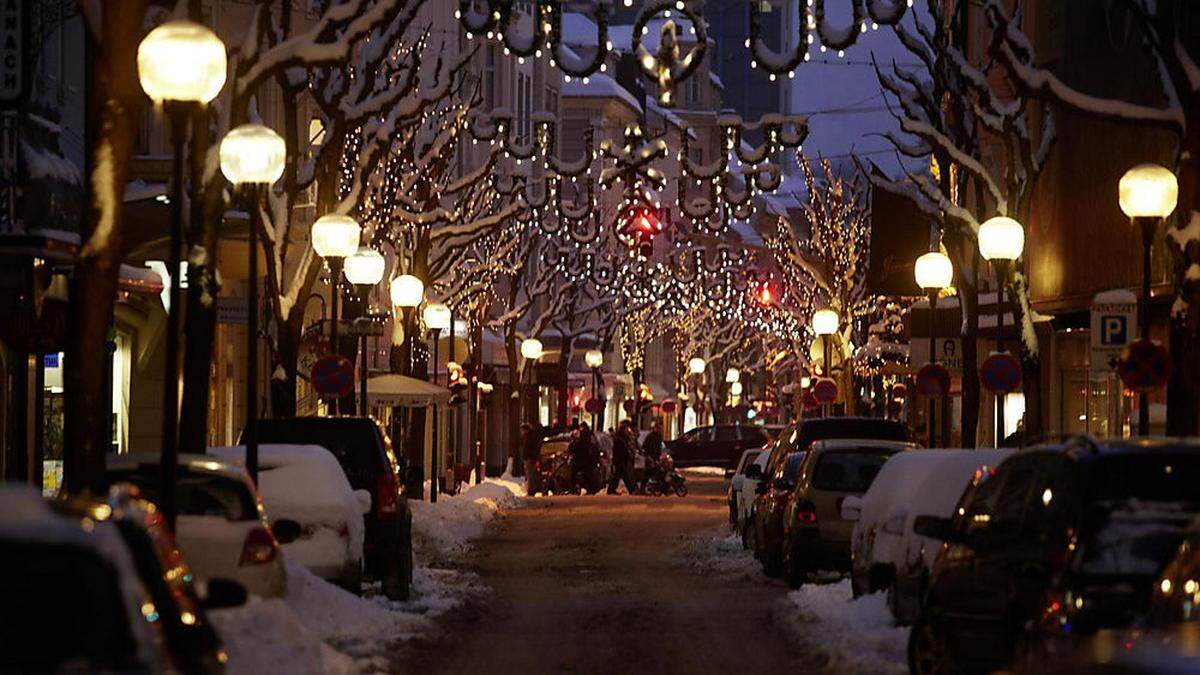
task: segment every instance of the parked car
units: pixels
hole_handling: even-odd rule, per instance
[[[757,426],[733,424],[699,427],[688,431],[676,439],[666,442],[665,447],[673,458],[677,467],[712,466],[733,469],[744,450],[762,447],[768,440],[767,434]]]
[[[951,516],[968,483],[982,478],[1014,451],[1010,449],[988,449],[974,450],[936,449],[894,454],[885,464],[868,491],[861,497],[848,496],[842,503],[842,517],[855,523],[851,539],[851,574],[852,588],[855,595],[887,591],[889,608],[899,623],[909,625],[916,617],[934,560],[943,543],[916,535],[911,526],[918,515]]]
[[[403,474],[396,458],[377,424],[368,417],[300,417],[296,418],[259,420],[255,425],[259,443],[319,445],[334,454],[353,490],[366,490],[372,498],[372,507],[361,517],[365,528],[364,549],[366,576],[381,581],[385,595],[391,600],[407,600],[409,593],[413,569],[411,511],[402,490]]]
[[[753,527],[754,531],[751,547],[757,559],[761,562],[764,573],[770,576],[779,576],[781,568],[783,537],[783,520],[788,496],[795,487],[806,453],[802,452],[793,452],[786,457],[769,479],[760,482],[753,509],[753,521],[749,527]]]
[[[763,470],[770,455],[770,445],[761,450],[753,462],[747,465],[741,477],[740,488],[737,498],[738,507],[736,529],[742,536],[743,546],[748,549],[752,549],[753,530],[752,517],[754,501],[758,493],[758,487],[762,480]]]
[[[899,421],[880,418],[860,417],[824,417],[799,420],[779,435],[771,450],[771,454],[764,469],[764,476],[773,474],[784,457],[797,450],[807,450],[814,441],[829,439],[864,439],[908,441],[907,430]]]
[[[4,600],[0,605],[0,672],[222,673],[227,657],[205,614],[205,609],[240,604],[246,597],[237,584],[213,584],[202,603],[193,587],[186,565],[177,555],[158,511],[126,490],[118,490],[111,499],[46,500],[27,486],[0,486],[0,595]]]
[[[175,538],[185,558],[201,580],[221,578],[237,581],[250,592],[263,597],[281,597],[286,589],[286,573],[279,546],[253,484],[242,467],[204,455],[181,455],[175,485],[177,514]],[[105,480],[109,485],[128,483],[138,487],[142,497],[153,502],[160,501],[161,457],[155,454],[127,454],[109,456]],[[286,533],[299,529],[298,522],[282,519],[274,524]]]
[[[854,523],[842,516],[841,509],[843,500],[860,496],[867,491],[889,456],[917,447],[907,442],[864,439],[827,439],[813,442],[807,452],[786,502],[782,519],[781,569],[790,586],[798,587],[818,570],[845,571],[850,570],[850,541]]]
[[[287,557],[305,566],[315,574],[356,593],[361,592],[364,530],[361,515],[371,510],[371,495],[365,490],[354,490],[333,455],[320,445],[259,445],[258,488],[267,511],[277,518],[275,535]],[[211,454],[227,461],[244,463],[245,446],[208,448]],[[295,522],[295,527],[279,528],[284,520]]]
[[[965,495],[953,518],[920,515],[913,523],[916,533],[946,542],[937,558],[924,605],[910,634],[909,663],[915,673],[985,672],[1006,666],[1016,656],[1039,659],[1070,651],[1080,639],[1098,631],[1125,628],[1146,608],[1166,566],[1184,538],[1187,527],[1200,510],[1200,443],[1173,440],[1112,441],[1101,444],[1078,438],[1066,444],[1040,446],[1017,453],[1000,464],[995,474]]]
[[[739,524],[741,508],[741,499],[746,467],[754,463],[763,450],[759,448],[744,451],[738,461],[736,466],[728,477],[730,482],[727,492],[727,503],[729,510],[730,525],[740,534]]]

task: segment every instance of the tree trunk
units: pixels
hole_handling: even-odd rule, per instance
[[[1167,388],[1167,435],[1185,437],[1200,434],[1200,328],[1200,282],[1187,278],[1187,270],[1200,263],[1200,239],[1183,240],[1183,248],[1179,247],[1180,240],[1175,240],[1175,290],[1179,297],[1186,301],[1186,313],[1172,312],[1170,344],[1171,355],[1175,365]],[[1191,94],[1191,101],[1186,103],[1188,132],[1182,143],[1177,172],[1179,183],[1179,210],[1170,235],[1187,228],[1189,224],[1200,225],[1200,90]]]
[[[518,476],[523,475],[523,456],[520,435],[520,425],[522,406],[526,395],[521,384],[521,371],[519,367],[519,356],[515,338],[515,327],[511,325],[505,329],[505,345],[506,355],[508,366],[510,395],[508,399],[508,430],[509,456],[512,460],[512,467],[513,475]],[[515,398],[510,394],[516,394]]]
[[[573,349],[573,337],[564,336],[559,358],[559,365],[561,369],[557,401],[557,419],[564,424],[568,423],[569,407],[568,403],[569,387],[568,367]]]
[[[142,31],[146,0],[111,0],[102,5],[101,35],[93,72],[94,84],[88,100],[88,119],[96,122],[95,145],[85,150],[90,152],[88,183],[90,199],[86,212],[85,237],[70,284],[74,318],[67,344],[64,389],[64,480],[67,493],[102,490],[105,457],[110,445],[109,413],[105,405],[107,363],[97,355],[105,354],[123,250],[122,203],[143,95],[138,84],[135,57]]]
[[[1029,305],[1028,286],[1027,280],[1021,272],[1013,275],[1005,296],[1014,299],[1014,320],[1020,331],[1019,352],[1022,369],[1023,388],[1025,400],[1024,437],[1027,442],[1041,438],[1045,433],[1042,410],[1041,363],[1037,337],[1033,327],[1031,309]]]
[[[279,326],[275,348],[270,382],[271,412],[273,417],[287,418],[294,417],[297,413],[296,387],[298,376],[298,363],[303,327],[303,312],[301,307],[294,307],[288,321]]]
[[[960,446],[966,448],[975,448],[977,444],[979,409],[980,411],[981,388],[978,376],[979,361],[978,336],[979,314],[978,289],[977,285],[968,285],[959,279],[958,287],[964,322],[961,335],[963,365],[962,370],[962,400],[961,433]]]

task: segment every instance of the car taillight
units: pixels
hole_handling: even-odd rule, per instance
[[[389,471],[378,476],[375,499],[377,518],[394,518],[399,510],[399,490],[396,476]]]
[[[795,519],[798,525],[811,526],[817,524],[817,515],[815,506],[812,502],[806,501],[798,502],[795,509]]]
[[[278,544],[272,532],[265,527],[258,526],[248,531],[244,543],[239,564],[241,566],[267,564],[274,560],[278,551]]]

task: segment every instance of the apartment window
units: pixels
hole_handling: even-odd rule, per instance
[[[557,116],[559,104],[559,98],[557,90],[551,87],[546,87],[544,95],[544,110],[545,110]]]
[[[685,102],[689,104],[699,104],[701,94],[700,87],[700,80],[699,71],[685,80]]]
[[[516,128],[518,142],[524,144],[529,142],[531,131],[532,77],[528,74],[519,71],[517,75]]]
[[[490,44],[485,50],[484,87],[484,105],[486,110],[490,111],[495,107],[496,97],[496,47]]]

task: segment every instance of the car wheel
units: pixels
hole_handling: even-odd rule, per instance
[[[753,516],[749,516],[743,524],[742,529],[742,541],[744,549],[751,551],[752,553],[756,553],[756,530]]]
[[[402,512],[398,527],[396,540],[390,548],[390,554],[387,559],[385,573],[382,580],[384,593],[389,600],[398,601],[407,601],[410,596],[413,568],[413,558],[411,532],[411,511],[406,507]]]
[[[911,628],[908,645],[908,657],[910,672],[914,675],[942,675],[953,672],[947,650],[944,636],[927,617],[922,615]]]
[[[763,573],[770,577],[779,577],[781,574],[781,553],[778,546],[771,547],[768,541],[768,545],[764,547],[762,559]]]
[[[357,564],[351,565],[347,565],[343,571],[341,576],[337,581],[337,585],[350,592],[361,597],[362,593],[363,563],[360,559]]]
[[[797,559],[792,546],[786,543],[784,543],[782,553],[782,568],[785,580],[790,588],[794,589],[798,589],[804,584],[807,579],[807,572]]]
[[[688,489],[685,483],[681,483],[675,486],[674,492],[677,496],[682,498],[688,496]]]

